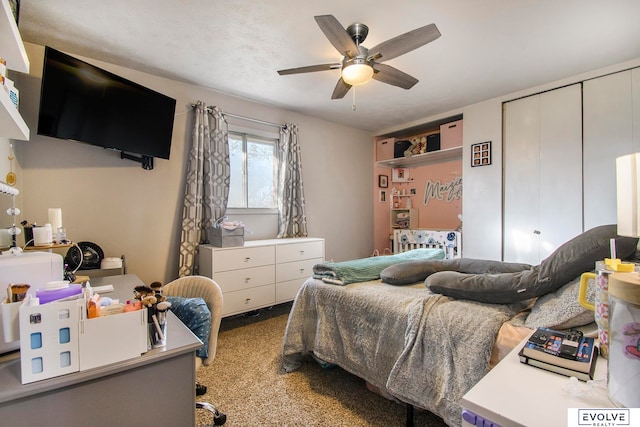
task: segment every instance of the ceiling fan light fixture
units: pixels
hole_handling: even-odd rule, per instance
[[[343,67],[341,74],[344,82],[352,86],[361,85],[366,83],[372,79],[374,72],[373,67],[365,62],[358,62],[354,61],[354,62]]]

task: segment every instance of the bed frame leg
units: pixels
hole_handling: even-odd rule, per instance
[[[414,425],[414,408],[412,404],[407,404],[406,417],[406,427],[413,427]]]

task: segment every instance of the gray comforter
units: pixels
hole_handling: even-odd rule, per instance
[[[400,400],[428,410],[440,416],[451,426],[461,425],[461,397],[488,372],[490,356],[495,339],[502,324],[516,314],[521,307],[452,300],[447,297],[431,293],[422,283],[415,286],[402,287],[392,286],[376,281],[339,286],[326,284],[319,280],[308,279],[302,287],[291,310],[283,343],[283,360],[285,369],[289,372],[300,367],[305,356],[311,353],[324,361],[335,364],[367,381]]]

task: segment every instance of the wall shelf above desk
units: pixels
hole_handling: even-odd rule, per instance
[[[6,61],[7,68],[23,73],[29,73],[30,63],[19,32],[18,27],[8,2],[4,0],[0,2],[0,43],[2,47],[2,56]]]
[[[29,73],[30,64],[16,23],[7,1],[3,0],[0,3],[0,46],[1,56],[5,59],[7,68],[13,70],[23,73]],[[28,127],[18,111],[11,101],[8,94],[2,86],[0,93],[0,136],[7,138],[21,140],[29,140],[30,133]]]
[[[429,152],[408,157],[403,157],[386,160],[377,161],[377,166],[392,168],[399,167],[418,166],[441,162],[458,159],[462,159],[462,146],[447,149]]]

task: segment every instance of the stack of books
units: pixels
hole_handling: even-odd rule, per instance
[[[584,337],[580,333],[555,331],[547,328],[538,328],[531,336],[519,353],[521,363],[523,363],[567,376],[572,376],[584,381],[592,380],[595,368],[598,351],[594,338]]]

